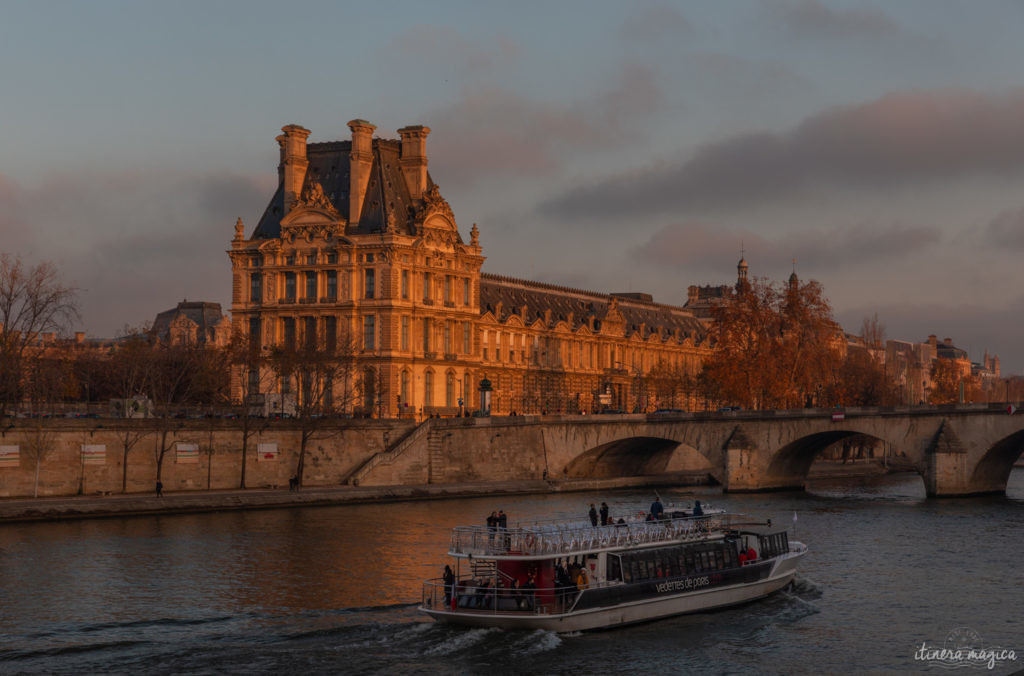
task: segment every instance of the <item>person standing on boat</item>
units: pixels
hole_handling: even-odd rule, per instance
[[[451,606],[452,598],[452,592],[454,584],[454,574],[449,565],[445,565],[443,576],[445,599],[445,606],[447,607]]]
[[[589,516],[592,526],[595,527],[598,525],[598,513],[593,503],[590,504]]]
[[[488,539],[489,545],[493,545],[494,538],[498,525],[498,515],[496,511],[494,511],[486,518],[486,523],[488,530]]]
[[[664,510],[663,506],[660,500],[660,497],[656,496],[654,501],[651,505],[650,510],[650,515],[652,520],[656,520],[661,519],[663,514]]]
[[[695,500],[695,502],[692,515],[695,517],[703,516],[704,514],[701,504],[699,500]]]
[[[497,516],[497,525],[502,534],[503,545],[506,550],[510,547],[510,537],[507,533],[507,516],[504,511],[500,509]]]
[[[606,502],[602,502],[600,512],[600,523],[602,526],[609,525],[609,508]]]

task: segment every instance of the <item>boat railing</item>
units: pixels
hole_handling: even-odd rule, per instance
[[[571,610],[581,591],[576,586],[527,589],[514,589],[509,587],[485,586],[473,579],[463,579],[449,586],[440,578],[424,581],[421,601],[424,608],[457,612],[482,612],[502,614],[521,614],[525,613],[556,614]],[[620,583],[592,582],[585,588],[592,589],[622,584]]]
[[[452,532],[449,552],[454,555],[495,556],[507,555],[556,556],[615,547],[625,547],[669,541],[684,541],[700,539],[713,532],[730,528],[737,522],[740,515],[714,514],[697,517],[686,517],[601,526],[584,525],[576,523],[559,525],[555,523],[533,527],[495,528],[484,526],[456,527]]]

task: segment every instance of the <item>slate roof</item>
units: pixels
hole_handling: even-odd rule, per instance
[[[157,315],[151,330],[161,338],[166,338],[171,324],[178,316],[183,315],[198,325],[201,336],[211,335],[212,330],[224,317],[220,303],[204,302],[194,302],[182,301],[175,308],[161,312]]]
[[[346,229],[346,234],[369,234],[382,231],[390,214],[394,214],[395,230],[402,234],[416,235],[412,214],[415,204],[409,194],[399,164],[401,141],[393,139],[372,139],[372,162],[369,180],[361,214],[356,218],[349,214],[350,166],[351,140],[307,144],[307,158],[309,163],[303,185],[303,191],[314,181],[319,182],[325,194],[339,213],[351,224]],[[261,218],[253,234],[252,239],[267,239],[280,237],[281,229],[280,222],[285,213],[283,184],[279,183],[276,191]],[[428,171],[427,182],[428,191],[434,184]]]
[[[590,315],[601,321],[606,317],[613,300],[625,321],[625,336],[630,336],[640,330],[641,325],[647,325],[643,338],[656,331],[681,332],[682,336],[687,336],[692,332],[698,341],[705,337],[706,331],[703,324],[689,311],[680,307],[662,304],[642,299],[645,294],[605,294],[484,273],[480,277],[480,313],[495,312],[501,302],[501,316],[496,318],[503,323],[511,314],[517,314],[522,306],[526,306],[526,324],[532,324],[539,318],[543,320],[545,311],[550,310],[551,324],[566,320],[572,315],[570,329],[574,331],[588,322]],[[667,340],[669,335],[662,333],[663,340]]]

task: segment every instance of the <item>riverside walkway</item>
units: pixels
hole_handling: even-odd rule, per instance
[[[284,488],[260,488],[241,490],[223,490],[172,492],[164,491],[162,498],[150,493],[0,499],[0,524],[11,522],[218,511],[318,506],[484,496],[606,490],[615,488],[698,485],[707,483],[707,475],[698,471],[680,474],[599,479],[535,480],[394,486],[369,486],[305,487],[295,492]]]

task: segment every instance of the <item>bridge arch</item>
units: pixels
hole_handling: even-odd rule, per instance
[[[823,452],[837,443],[847,440],[873,440],[888,443],[895,449],[899,447],[888,440],[863,431],[852,429],[832,429],[825,431],[808,434],[783,445],[772,454],[764,475],[765,486],[771,488],[790,488],[799,489],[805,486],[808,474],[813,463]],[[922,473],[920,467],[915,463],[918,473]]]
[[[977,492],[1005,492],[1009,477],[1014,465],[1024,451],[1024,430],[1020,430],[1000,439],[990,446],[974,466],[968,485]]]
[[[712,470],[712,462],[697,449],[676,439],[651,436],[633,436],[610,441],[589,449],[576,457],[566,465],[568,476],[575,478],[604,478],[652,475],[691,469]]]

